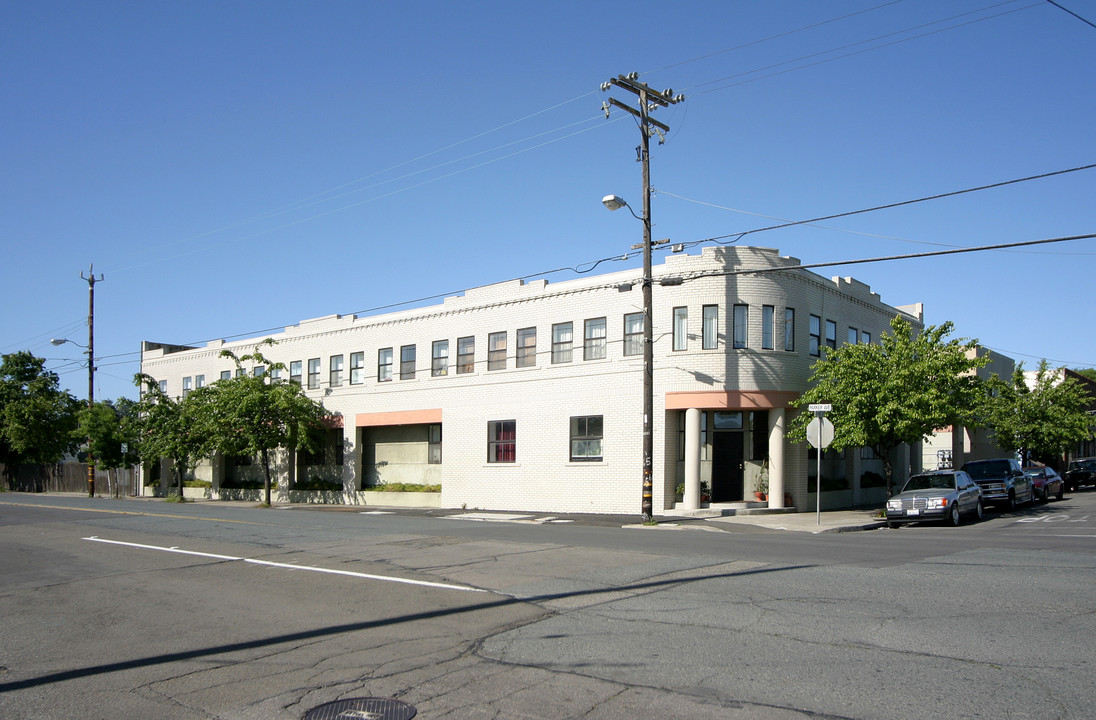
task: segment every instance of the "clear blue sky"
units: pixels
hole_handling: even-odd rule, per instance
[[[650,86],[686,94],[686,101],[654,115],[672,128],[665,145],[651,145],[654,235],[681,243],[865,208],[1096,163],[1096,29],[1045,0],[795,0],[703,2],[423,2],[133,2],[35,0],[0,5],[0,293],[0,353],[28,349],[46,358],[76,396],[87,397],[79,347],[49,345],[51,336],[87,341],[87,267],[106,277],[96,288],[97,399],[131,396],[141,340],[185,344],[251,334],[323,315],[351,313],[625,254],[641,237],[639,223],[599,203],[610,192],[641,203],[636,123],[618,110],[606,121],[599,106],[609,96],[631,103],[634,95],[598,90],[609,77],[637,70]],[[1033,366],[1042,357],[1067,367],[1096,367],[1092,296],[1096,290],[1096,241],[1086,240],[1039,247],[823,269],[867,283],[889,304],[925,303],[927,323],[955,322],[957,332]],[[746,236],[743,243],[773,247],[808,263],[1096,233],[1096,168],[894,209]],[[1096,0],[1060,0],[1060,4],[1096,24]],[[594,273],[638,264],[605,262]],[[545,276],[552,282],[575,277],[567,271]]]

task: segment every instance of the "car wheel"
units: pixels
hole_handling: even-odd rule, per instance
[[[1056,500],[1059,501],[1063,500],[1064,496],[1064,484],[1058,484],[1058,491],[1056,495]]]
[[[901,524],[897,522],[889,521],[887,523],[887,527],[890,529],[897,529],[899,528]]]
[[[948,517],[949,522],[953,526],[959,526],[961,522],[961,517],[958,504],[957,502],[952,504],[951,510]]]
[[[1014,492],[1010,492],[1005,507],[1008,512],[1015,512],[1017,505],[1015,494]]]
[[[984,505],[981,499],[979,499],[976,505],[975,516],[978,521],[981,521],[984,517]]]

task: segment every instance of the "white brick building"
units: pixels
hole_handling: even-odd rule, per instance
[[[331,438],[348,502],[361,487],[390,482],[442,483],[441,506],[543,512],[640,512],[642,477],[642,304],[639,271],[631,270],[555,283],[511,281],[474,289],[433,306],[369,317],[331,316],[305,321],[271,337],[278,343],[262,351],[342,421]],[[770,506],[783,507],[786,498],[806,511],[815,505],[807,447],[784,440],[791,402],[803,391],[820,346],[875,341],[897,313],[921,327],[921,306],[890,307],[865,285],[850,278],[827,279],[805,270],[778,270],[800,264],[770,249],[751,247],[706,248],[701,255],[672,255],[653,269],[654,393],[654,511],[697,504],[700,482],[710,483],[712,504],[753,499],[753,480],[764,467],[769,476]],[[225,347],[240,355],[250,351],[262,337],[193,349],[145,343],[141,367],[175,397],[234,371],[234,364],[218,355]],[[852,452],[826,459],[823,477],[845,478],[846,492],[824,493],[823,504],[830,507],[866,502],[858,490],[861,471],[872,463]],[[287,461],[281,470],[284,479],[312,472],[296,461]],[[894,466],[900,471],[912,461],[908,452]],[[216,488],[224,469],[210,471]],[[667,278],[682,279],[681,284],[661,285]],[[682,483],[686,500],[674,499]],[[750,268],[768,272],[735,275]]]

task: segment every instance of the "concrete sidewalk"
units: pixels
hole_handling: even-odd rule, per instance
[[[852,510],[836,510],[817,512],[776,512],[754,510],[725,512],[718,510],[704,509],[697,511],[666,511],[658,517],[659,524],[672,527],[679,518],[682,524],[694,527],[701,523],[719,530],[721,525],[734,524],[779,530],[816,533],[861,531],[886,527],[885,519],[881,517],[879,508]]]

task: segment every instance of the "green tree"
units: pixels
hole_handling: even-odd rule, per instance
[[[317,433],[328,414],[322,405],[307,397],[297,383],[273,377],[273,370],[284,370],[284,364],[270,362],[260,351],[261,345],[275,343],[268,338],[251,353],[240,357],[225,349],[220,356],[232,359],[240,370],[245,362],[266,368],[262,374],[237,372],[234,377],[216,382],[206,388],[208,409],[202,416],[208,420],[205,427],[210,434],[210,445],[226,456],[247,456],[260,458],[264,476],[265,504],[271,504],[271,453],[279,447],[315,449]]]
[[[78,413],[78,435],[89,440],[91,452],[97,466],[107,469],[133,467],[138,461],[139,430],[137,422],[138,408],[137,403],[127,398],[122,398],[116,403],[109,401],[96,402],[92,407],[83,406]],[[121,450],[124,444],[126,451]]]
[[[1073,371],[1091,380],[1096,381],[1096,368],[1074,368]]]
[[[57,374],[45,369],[45,359],[33,356],[28,350],[4,355],[0,364],[0,463],[3,463],[9,484],[13,482],[19,464],[51,464],[60,462],[64,455],[77,447],[76,430],[76,412],[79,404],[76,398],[61,389]]]
[[[993,428],[998,446],[1006,450],[1019,452],[1025,463],[1037,459],[1044,462],[1059,459],[1072,447],[1089,436],[1091,429],[1091,418],[1084,412],[1091,398],[1081,383],[1050,367],[1045,359],[1040,362],[1031,385],[1026,378],[1022,363],[1016,367],[1011,379],[1007,381],[995,376],[989,384],[991,392],[986,405],[985,417],[987,425]]]
[[[975,340],[946,338],[953,330],[952,322],[927,327],[918,334],[904,317],[898,316],[890,322],[891,330],[880,335],[878,344],[847,344],[829,351],[812,366],[811,387],[794,404],[803,411],[810,403],[831,403],[834,409],[827,415],[834,425],[833,448],[870,447],[883,459],[889,495],[894,493],[891,452],[901,445],[920,442],[935,431],[953,425],[975,425],[977,409],[984,395],[975,371],[989,360],[977,357]],[[803,442],[812,414],[801,411],[791,423],[791,437]]]
[[[136,385],[143,386],[141,399],[136,406],[140,419],[137,425],[139,435],[138,448],[141,458],[147,462],[158,462],[162,459],[168,459],[173,467],[179,498],[183,497],[183,482],[187,472],[193,470],[201,459],[209,457],[212,452],[208,432],[203,432],[209,421],[205,415],[204,393],[196,391],[181,399],[173,399],[164,393],[155,379],[145,374],[137,374],[134,379]]]

